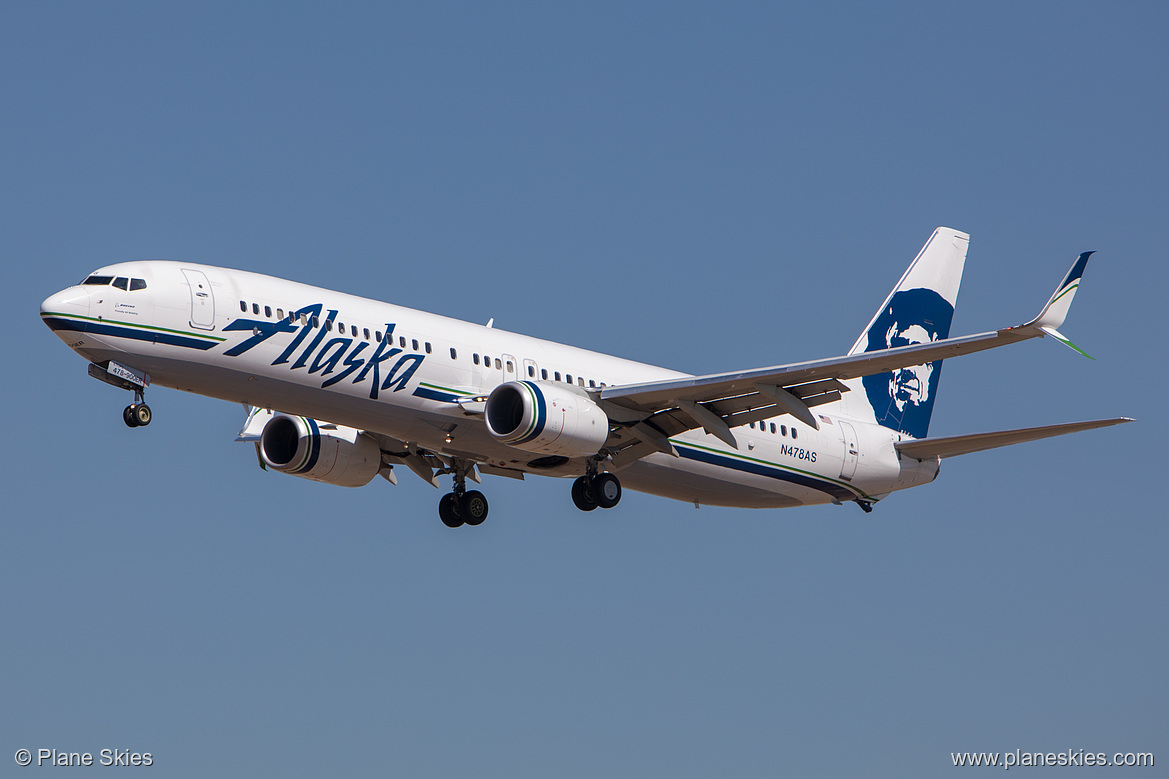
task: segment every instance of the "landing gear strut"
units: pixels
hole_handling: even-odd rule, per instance
[[[463,525],[478,526],[486,519],[489,509],[486,497],[477,490],[466,490],[466,471],[457,461],[454,468],[454,490],[441,498],[439,504],[439,513],[441,521],[448,527],[455,528]]]
[[[146,426],[152,421],[152,413],[150,408],[144,403],[144,392],[139,389],[135,391],[135,402],[125,408],[123,412],[123,419],[127,426],[132,427]]]
[[[622,490],[619,480],[615,475],[607,472],[597,472],[597,466],[595,462],[590,462],[586,475],[580,477],[574,481],[571,492],[573,501],[577,508],[583,511],[591,511],[599,507],[608,509],[617,505],[621,498]]]

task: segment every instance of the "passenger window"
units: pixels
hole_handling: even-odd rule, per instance
[[[585,382],[584,381],[583,377],[577,377],[577,382],[580,387],[584,387]]]
[[[588,383],[590,388],[596,388],[596,384],[594,380],[590,379]]]
[[[452,360],[456,360],[457,358],[457,354],[456,350],[453,346],[450,350],[450,355]]]
[[[351,325],[351,334],[354,338],[358,337],[358,329],[355,325]]]
[[[561,375],[559,371],[555,371],[557,372],[554,372],[554,380],[557,381],[561,381]]]
[[[399,341],[400,347],[405,349],[406,345],[406,340],[404,336],[400,336]]]
[[[380,343],[383,339],[382,333],[380,331],[376,331],[375,333],[377,342],[378,340]]]
[[[253,315],[259,315],[259,307],[258,303],[253,303],[252,305]]]
[[[508,360],[506,363],[506,369],[508,373],[514,373],[514,366],[512,361]]]
[[[749,423],[749,427],[752,429],[756,428],[755,427],[755,423],[753,421]]]
[[[130,283],[130,291],[134,291],[144,289],[147,287],[145,279],[133,278]]]
[[[315,315],[311,317],[311,327],[315,328],[319,327],[319,317]]]
[[[480,363],[480,358],[478,353],[474,353],[473,356],[473,364],[475,365],[479,365]]]
[[[570,384],[573,382],[573,378],[571,374],[566,374],[566,382]]]
[[[548,373],[547,369],[541,369],[541,377],[544,381],[548,379]]]
[[[128,278],[122,277],[116,277],[112,285],[116,287],[123,290],[128,290],[129,282]]]
[[[278,308],[277,309],[277,319],[283,320],[285,317],[283,310],[284,309]]]
[[[770,433],[774,434],[777,432],[775,423],[770,423]]]
[[[264,309],[265,311],[265,317],[267,318],[271,318],[272,316],[272,311],[271,307],[266,305]]]
[[[412,348],[414,351],[418,351],[419,347],[419,343],[416,339],[412,339]]]
[[[495,369],[498,370],[502,370],[502,366],[500,358],[496,358],[494,362],[495,362]]]
[[[370,331],[368,328],[364,328],[363,332],[365,340],[370,340]],[[380,341],[380,337],[379,335],[379,339]]]
[[[531,365],[527,366],[527,371],[528,375],[531,379],[535,377],[535,368]]]
[[[247,313],[247,305],[245,301],[241,300],[240,302],[240,306],[241,312]]]
[[[780,426],[781,434],[782,436],[786,437],[787,435],[787,428],[784,424]]]
[[[424,347],[425,351],[427,354],[431,354],[432,352],[431,344],[429,342],[425,342]]]
[[[797,429],[793,426],[791,429],[791,435],[793,439],[797,439]]]

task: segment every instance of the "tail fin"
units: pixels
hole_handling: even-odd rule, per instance
[[[939,226],[928,240],[851,349],[850,355],[904,345],[936,341],[948,337],[956,303],[969,241],[969,234]],[[915,438],[926,438],[940,379],[942,360],[926,364],[846,381],[853,391],[845,395],[846,413],[862,418],[872,417],[877,423]]]

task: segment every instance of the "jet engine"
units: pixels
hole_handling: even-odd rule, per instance
[[[486,401],[485,413],[488,430],[500,442],[526,451],[572,458],[596,455],[608,438],[609,426],[607,415],[586,395],[564,385],[529,381],[513,381],[496,386]]]
[[[330,484],[349,487],[359,487],[369,483],[381,468],[380,447],[372,438],[352,428],[332,427],[324,429],[313,419],[276,413],[264,426],[258,445],[261,460],[267,467],[279,472]]]

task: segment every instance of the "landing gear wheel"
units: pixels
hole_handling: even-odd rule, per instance
[[[597,508],[599,504],[592,484],[592,480],[587,476],[582,476],[575,480],[572,486],[571,493],[573,501],[577,508],[583,511],[591,511]]]
[[[130,407],[133,411],[133,415],[138,426],[146,426],[152,421],[152,413],[149,407],[144,403],[139,403]]]
[[[610,473],[600,473],[592,479],[592,491],[599,506],[606,509],[612,508],[618,504],[622,495],[622,489],[618,478]]]
[[[481,492],[472,490],[465,493],[458,502],[460,515],[468,526],[477,526],[483,523],[488,514],[488,503],[485,497]]]
[[[439,506],[439,516],[445,526],[452,528],[456,528],[464,525],[464,520],[460,514],[459,509],[459,501],[457,497],[454,493],[448,493],[440,499]]]
[[[123,419],[126,425],[132,428],[140,426],[133,406],[127,406],[123,412]]]

